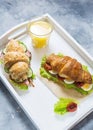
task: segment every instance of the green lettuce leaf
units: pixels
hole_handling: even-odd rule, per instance
[[[0,58],[0,64],[3,64],[3,62]]]
[[[88,67],[84,65],[82,65],[83,70],[87,71],[88,73]]]
[[[4,69],[6,73],[9,73],[9,68],[8,70],[6,66],[4,66]]]
[[[17,83],[10,79],[9,80],[11,83],[12,84],[16,87],[17,87],[22,90],[28,90],[28,86],[26,84],[22,83]]]
[[[36,76],[33,72],[31,78],[32,80],[36,78]]]
[[[43,66],[46,62],[46,58],[48,57],[44,56],[41,61],[41,66]]]
[[[79,103],[75,100],[70,98],[61,98],[56,102],[58,103],[54,104],[54,112],[57,114],[61,114],[62,115],[66,113],[67,113],[67,105],[72,102]]]
[[[65,56],[63,54],[59,52],[57,55],[61,57]]]
[[[3,60],[0,56],[0,64],[3,64]]]

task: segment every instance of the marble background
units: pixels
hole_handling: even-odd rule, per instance
[[[48,13],[74,37],[87,51],[92,57],[93,55],[93,1],[91,0],[39,0],[0,0],[0,35],[1,35],[14,26],[24,21],[28,20],[46,13]],[[0,130],[36,130],[36,129],[26,116],[25,114],[18,105],[13,98],[6,89],[2,83],[0,83]],[[71,130],[93,130],[93,113],[91,113],[91,114],[76,126]]]

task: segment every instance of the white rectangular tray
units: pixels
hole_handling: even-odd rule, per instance
[[[6,75],[3,70],[2,66],[0,66],[0,78],[1,80],[14,98],[15,98],[18,103],[27,115],[32,122],[36,125],[37,125],[38,129],[43,130],[65,130],[69,129],[73,126],[90,113],[93,109],[93,94],[90,95],[85,98],[79,105],[78,111],[74,113],[70,113],[63,116],[58,116],[53,112],[53,108],[54,104],[58,99],[47,87],[37,76],[35,81],[34,79],[35,88],[31,87],[30,86],[29,91],[25,92],[21,92],[16,88],[11,85],[8,80]],[[68,56],[74,57],[83,64],[87,65],[89,67],[89,71],[93,74],[93,60],[91,56],[71,37],[50,15],[46,14],[45,15],[35,19],[33,21],[38,20],[43,20],[48,21],[53,25],[54,29],[50,39],[49,44],[50,45],[45,48],[41,49],[36,49],[32,47],[31,40],[29,36],[27,34],[26,28],[28,23],[32,21],[30,21],[28,21],[17,26],[12,29],[4,34],[4,35],[0,37],[0,49],[2,50],[10,39],[13,38],[19,39],[25,43],[32,54],[32,68],[35,74],[36,73],[38,72],[40,66],[40,62],[43,55],[51,53],[56,53],[61,52],[65,55],[70,55]]]

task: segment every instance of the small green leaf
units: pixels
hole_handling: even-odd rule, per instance
[[[36,75],[33,73],[31,77],[32,80],[36,78]]]
[[[92,76],[92,82],[93,80],[93,74]]]
[[[16,87],[17,87],[22,90],[28,90],[28,86],[26,84],[22,83],[17,83],[10,79],[10,82]]]
[[[54,112],[58,114],[62,115],[66,113],[67,113],[67,105],[72,102],[79,103],[75,100],[70,98],[61,98],[57,101],[58,102],[54,104]]]
[[[57,55],[61,57],[65,56],[63,54],[59,52]]]
[[[83,70],[87,71],[88,73],[88,67],[84,65],[82,65]]]
[[[44,56],[43,57],[41,61],[41,66],[43,66],[46,62],[46,58],[48,57]]]
[[[3,64],[3,60],[1,58],[0,60],[0,64]]]
[[[7,69],[4,65],[4,69],[6,73],[9,73],[9,69]]]
[[[27,47],[26,46],[22,41],[18,41],[18,42],[22,47],[23,45],[24,51],[27,51]]]

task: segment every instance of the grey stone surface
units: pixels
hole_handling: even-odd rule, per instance
[[[80,44],[93,56],[93,8],[93,1],[91,0],[39,0],[0,0],[0,35],[1,35],[8,30],[14,26],[24,21],[31,19],[36,16],[39,16],[45,13],[48,13],[74,37],[79,43]],[[5,89],[4,85],[0,84],[0,130],[36,130],[32,123],[29,120],[21,109],[6,89]],[[73,128],[73,130],[93,130],[93,113],[91,113],[88,117],[83,120],[83,121]]]

